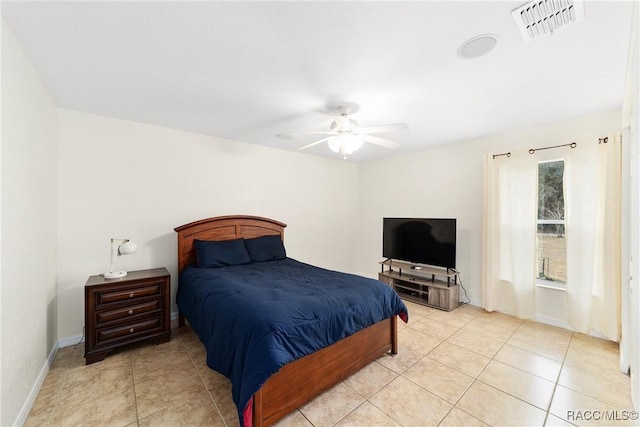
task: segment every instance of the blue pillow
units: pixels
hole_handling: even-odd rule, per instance
[[[247,264],[251,263],[251,259],[245,247],[244,239],[240,239],[221,241],[212,241],[194,240],[194,246],[196,254],[197,263],[199,267],[210,268],[239,265]]]
[[[245,240],[245,245],[250,257],[253,262],[268,261],[286,259],[286,252],[282,241],[280,235],[270,235],[261,237]]]

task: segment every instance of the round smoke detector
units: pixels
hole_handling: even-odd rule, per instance
[[[461,45],[458,50],[457,53],[460,58],[467,59],[477,58],[486,54],[495,48],[498,40],[498,36],[493,34],[486,34],[474,37],[468,40]]]

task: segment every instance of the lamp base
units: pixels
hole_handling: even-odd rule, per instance
[[[124,277],[127,275],[127,271],[114,271],[116,272],[112,272],[104,273],[103,276],[106,279],[112,279]]]

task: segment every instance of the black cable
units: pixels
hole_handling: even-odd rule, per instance
[[[79,348],[81,343],[84,341],[85,335],[85,328],[83,325],[83,331],[82,336],[79,342],[74,345],[73,348],[75,349]]]
[[[471,299],[467,293],[467,291],[462,283],[462,277],[460,277],[460,273],[457,269],[456,272],[458,275],[458,281],[460,282],[460,286],[464,292],[464,296],[467,297],[468,302],[460,301],[463,304],[471,304]]]

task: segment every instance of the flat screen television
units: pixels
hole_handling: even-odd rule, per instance
[[[383,218],[383,257],[393,259],[448,268],[455,268],[456,260],[456,219],[444,218]]]

